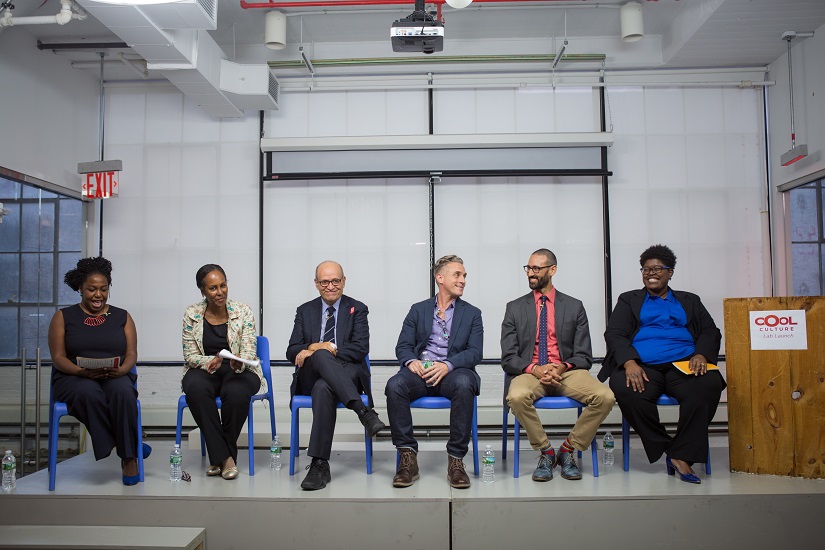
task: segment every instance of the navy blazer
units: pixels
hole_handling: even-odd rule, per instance
[[[645,288],[626,292],[621,294],[610,318],[604,335],[607,347],[607,354],[597,378],[602,381],[608,379],[613,371],[631,359],[639,361],[639,355],[631,343],[641,327],[640,314],[647,292]],[[687,329],[695,341],[695,354],[703,354],[711,364],[716,364],[721,343],[721,333],[698,296],[692,293],[670,289],[676,299],[684,308],[687,318]]]
[[[368,395],[370,403],[372,404],[370,374],[366,361],[369,350],[369,340],[368,309],[366,305],[343,294],[339,303],[336,326],[336,342],[337,350],[336,359],[343,364],[355,365],[359,370],[360,391]],[[301,351],[307,349],[309,345],[320,341],[322,317],[322,300],[320,296],[299,306],[296,311],[293,331],[286,352],[287,359],[294,364],[297,356]],[[297,385],[297,369],[291,388],[291,395],[295,396]]]
[[[481,360],[483,353],[483,327],[480,309],[464,301],[460,297],[455,300],[446,360],[452,364],[454,369],[465,368],[472,371],[480,388],[480,378],[474,369]],[[431,335],[435,303],[435,296],[413,305],[404,320],[396,347],[396,355],[401,367],[406,369],[406,363],[419,358],[421,352],[426,346]]]

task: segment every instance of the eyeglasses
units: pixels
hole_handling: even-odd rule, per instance
[[[331,285],[335,287],[339,287],[342,283],[342,279],[336,278],[337,279],[316,281],[318,285],[324,288],[328,287]]]
[[[530,273],[537,274],[543,270],[548,268],[553,267],[553,265],[545,266],[536,266],[524,265],[523,268],[525,272],[526,273]]]
[[[670,270],[671,268],[667,266],[660,266],[656,266],[648,267],[644,267],[640,269],[641,273],[644,275],[653,274],[657,275],[661,274],[663,270]]]

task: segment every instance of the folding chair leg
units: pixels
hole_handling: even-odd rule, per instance
[[[248,437],[248,449],[249,457],[248,455],[249,467],[249,476],[255,476],[254,451],[254,441],[253,418],[253,406],[254,402],[250,402],[247,425]]]

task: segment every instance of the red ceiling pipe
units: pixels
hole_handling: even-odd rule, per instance
[[[240,0],[240,5],[243,9],[258,8],[270,9],[287,8],[328,7],[375,6],[386,5],[414,5],[414,0],[321,0],[254,2],[248,2],[245,0]],[[522,3],[539,2],[544,3],[556,1],[571,1],[569,0],[473,0],[473,3],[507,3],[518,2]],[[432,4],[443,5],[447,0],[425,0],[425,4]]]

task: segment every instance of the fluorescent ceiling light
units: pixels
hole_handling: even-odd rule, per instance
[[[177,3],[183,0],[91,0],[98,3],[114,4],[123,5],[143,5],[160,4]]]

